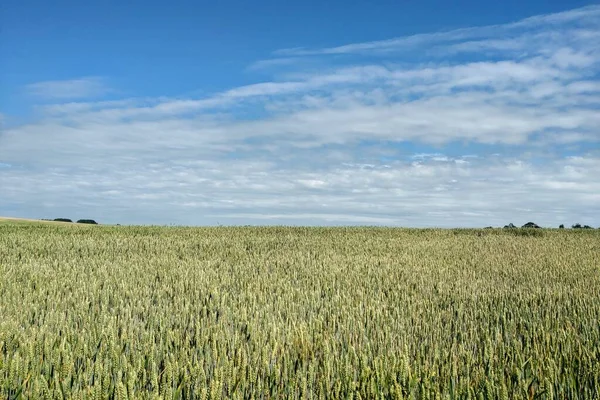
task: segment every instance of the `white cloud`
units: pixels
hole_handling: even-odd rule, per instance
[[[69,99],[94,98],[108,93],[110,89],[106,84],[102,78],[96,77],[85,77],[85,78],[66,80],[46,81],[29,84],[25,87],[26,91],[29,95],[43,99],[56,99],[60,100]]]
[[[298,58],[292,57],[287,58],[277,58],[262,60],[252,63],[247,69],[250,71],[256,71],[265,70],[273,68],[276,68],[284,66],[297,65],[299,61]]]

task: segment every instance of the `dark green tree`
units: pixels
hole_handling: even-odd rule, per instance
[[[77,221],[77,223],[84,224],[97,224],[97,222],[91,219],[81,219]]]

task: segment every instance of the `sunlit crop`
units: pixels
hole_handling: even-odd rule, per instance
[[[549,230],[423,230],[360,228],[151,228],[0,224],[0,398],[63,399],[239,399],[243,398],[372,399],[455,399],[598,398],[600,385],[600,235],[599,231]]]

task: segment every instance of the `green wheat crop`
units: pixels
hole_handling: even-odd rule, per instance
[[[209,228],[70,227],[48,224],[1,224],[0,229],[0,398],[63,399],[382,399],[592,399],[600,397],[600,231],[546,230],[421,230],[377,228]]]

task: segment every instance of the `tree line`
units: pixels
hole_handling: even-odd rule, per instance
[[[62,222],[73,223],[72,219],[66,218],[57,218],[53,219],[43,219],[41,220],[47,221]],[[95,220],[91,219],[80,219],[76,221],[76,223],[85,224],[94,224],[94,225],[98,224]]]
[[[594,228],[588,225],[583,225],[583,227],[580,223],[576,223],[571,226],[572,229],[592,229]],[[520,227],[522,228],[540,228],[542,227],[538,225],[533,222],[529,222]],[[518,228],[513,223],[509,223],[509,224],[504,226],[504,228],[510,229],[511,228]],[[560,224],[558,228],[561,229],[565,229],[565,228],[564,224]]]

